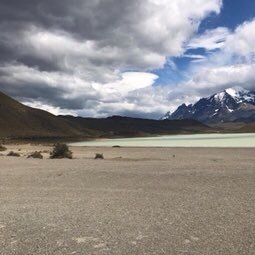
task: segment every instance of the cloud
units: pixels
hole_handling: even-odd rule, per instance
[[[86,82],[82,79],[74,75],[64,74],[60,72],[51,72],[41,71],[36,68],[28,67],[24,65],[14,64],[9,65],[0,66],[1,87],[4,91],[23,101],[36,101],[58,107],[69,109],[81,109],[87,106],[92,99],[95,102],[100,99],[99,93],[92,88],[91,84]],[[81,95],[86,95],[86,97],[82,99]]]
[[[239,26],[233,31],[223,27],[205,31],[202,35],[195,34],[201,21],[211,12],[219,13],[222,3],[215,0],[197,0],[188,2],[184,0],[168,1],[164,0],[120,1],[115,0],[103,1],[61,1],[26,1],[20,6],[20,1],[9,1],[1,0],[0,9],[4,15],[0,15],[0,86],[3,91],[17,98],[28,105],[48,110],[56,114],[67,114],[103,117],[117,114],[140,117],[158,118],[169,110],[173,111],[176,107],[184,102],[193,103],[201,97],[208,96],[226,88],[238,85],[250,89],[255,89],[255,37],[253,32],[255,25],[255,20],[248,21]],[[189,79],[174,86],[153,86],[158,76],[150,73],[150,69],[162,67],[167,60],[174,67],[171,57],[180,56],[192,59],[192,65],[188,71]],[[185,50],[201,48],[206,50],[207,54],[187,54]]]
[[[195,48],[200,47],[210,50],[217,49],[217,51],[213,51],[209,54],[205,55],[201,62],[193,64],[190,69],[190,78],[198,85],[194,85],[194,88],[200,88],[201,86],[211,88],[220,89],[216,86],[220,84],[224,87],[237,83],[250,88],[255,88],[255,85],[250,84],[249,81],[253,76],[254,67],[255,41],[255,37],[253,32],[255,25],[255,19],[248,22],[245,22],[239,26],[232,32],[226,28],[220,28],[205,32],[205,33],[192,39],[190,45]],[[220,31],[226,31],[221,34]],[[217,45],[219,41],[220,45]]]
[[[95,84],[94,83],[93,88],[99,91],[102,90],[106,93],[111,94],[111,93],[115,93],[123,95],[128,94],[129,92],[141,89],[152,86],[158,77],[157,75],[151,73],[139,72],[126,72],[121,75],[123,79],[114,82],[102,85],[103,84]]]
[[[0,67],[0,75],[3,85],[0,87],[9,94],[11,94],[29,106],[36,107],[47,110],[55,114],[62,114],[66,113],[76,115],[79,113],[85,116],[107,116],[110,114],[116,114],[125,111],[131,111],[135,112],[139,101],[133,102],[126,98],[129,94],[146,88],[150,88],[158,76],[152,73],[130,72],[123,73],[117,81],[103,84],[94,82],[87,82],[80,78],[72,74],[64,74],[61,72],[42,72],[35,68],[28,67],[24,65],[15,64]]]
[[[255,26],[255,19],[240,25],[232,32],[226,28],[221,28],[207,31],[203,34],[193,38],[192,41],[194,49],[199,48],[203,48],[208,51],[206,55],[202,56],[198,54],[184,54],[183,57],[187,57],[198,60],[200,62],[192,62],[189,72],[189,79],[174,86],[167,86],[160,88],[156,88],[152,91],[140,91],[140,96],[151,104],[157,104],[158,113],[167,107],[169,108],[165,112],[169,111],[173,112],[180,104],[185,103],[187,104],[194,103],[202,97],[206,97],[224,90],[230,87],[238,86],[255,91],[255,39],[253,31]],[[153,99],[148,95],[154,95]],[[221,35],[220,31],[224,32]],[[142,94],[146,95],[144,98]]]
[[[223,47],[224,47],[226,41],[230,34],[230,32],[228,28],[224,27],[219,27],[217,28],[212,30],[208,30],[200,36],[196,36],[193,38],[191,40],[188,44],[187,48],[190,49],[194,49],[201,48],[205,49],[209,51],[213,50],[220,49]]]
[[[168,98],[170,103],[169,110],[174,111],[180,104],[185,103],[189,104],[195,102],[202,97],[206,97],[224,90],[230,87],[238,86],[246,88],[246,89],[255,90],[255,37],[253,32],[255,25],[255,19],[240,25],[232,32],[226,28],[220,28],[208,31],[201,35],[194,37],[189,44],[189,48],[203,48],[208,51],[206,55],[197,61],[192,63],[188,72],[190,77],[186,82],[182,82],[174,87],[168,89]],[[191,54],[189,58],[193,58]]]
[[[244,87],[248,89],[255,89],[255,64],[241,64],[239,65],[231,65],[219,67],[211,68],[213,67],[206,67],[200,70],[200,72],[195,75],[192,80],[188,81],[185,85],[185,87],[191,89],[196,90],[196,92],[200,91],[202,94],[206,92],[207,93],[213,93],[218,92],[225,89],[229,87],[238,86]]]
[[[221,4],[220,0],[196,0],[189,4],[184,0],[167,1],[163,0],[144,0],[138,1],[134,0],[128,1],[121,0],[99,1],[69,1],[65,0],[60,3],[56,0],[47,1],[26,1],[20,9],[20,1],[12,1],[13,5],[4,0],[0,4],[0,9],[6,12],[1,21],[1,31],[0,42],[4,47],[14,51],[18,61],[24,62],[27,64],[41,61],[57,67],[63,70],[76,68],[86,73],[88,77],[95,73],[91,79],[97,79],[99,74],[97,68],[108,67],[100,73],[109,73],[117,69],[137,69],[159,68],[164,65],[166,56],[178,56],[183,53],[183,45],[197,29],[202,19],[211,12],[219,13]]]
[[[230,54],[242,57],[244,57],[246,61],[247,61],[251,60],[251,56],[253,59],[255,51],[255,36],[254,32],[255,24],[255,18],[254,20],[247,22],[244,23],[237,27],[236,30],[232,34],[228,36],[223,50],[227,53]]]
[[[11,1],[3,0],[0,3],[0,55],[0,86],[2,90],[28,104],[51,110],[56,113],[61,111],[92,116],[104,116],[121,113],[127,113],[131,115],[140,115],[143,111],[146,116],[156,116],[165,110],[167,105],[166,96],[161,94],[161,89],[151,87],[158,77],[150,73],[149,70],[162,67],[169,58],[183,55],[186,49],[185,45],[197,30],[201,21],[212,12],[219,13],[222,5],[222,0],[196,0],[192,1],[180,0],[129,0],[99,0],[95,1],[87,0],[43,0]]]

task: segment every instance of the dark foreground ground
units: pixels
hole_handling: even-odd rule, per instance
[[[255,149],[220,149],[128,148],[106,148],[102,149],[92,148],[74,149],[76,160],[25,159],[25,151],[23,157],[17,159],[4,156],[0,157],[0,255],[15,254],[19,255],[36,254],[66,254],[97,255],[101,254],[120,255],[166,254],[171,255],[230,255],[255,254]],[[95,152],[103,152],[106,160],[96,161],[92,159]]]

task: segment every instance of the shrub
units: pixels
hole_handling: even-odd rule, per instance
[[[0,145],[0,151],[6,151],[8,149],[2,145]]]
[[[62,144],[58,143],[60,144],[56,144],[54,147],[50,157],[52,159],[58,159],[65,158],[72,159],[72,152],[71,152],[66,144]]]
[[[6,155],[9,156],[16,157],[20,157],[20,154],[12,151],[11,151]]]
[[[103,154],[96,153],[98,154],[95,155],[95,159],[104,159],[104,158]]]
[[[27,157],[30,158],[43,159],[43,154],[42,156],[41,152],[38,152],[36,151],[32,153]]]

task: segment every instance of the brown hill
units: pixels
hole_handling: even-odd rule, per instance
[[[0,136],[3,137],[19,138],[38,137],[61,137],[81,135],[77,130],[71,127],[69,123],[65,120],[57,117],[45,111],[28,107],[20,103],[4,94],[0,92]]]
[[[42,110],[32,108],[24,105],[4,94],[0,92],[0,138],[28,138],[32,139],[45,138],[79,138],[112,137],[141,136],[152,135],[184,133],[194,133],[213,132],[213,129],[195,120],[174,120],[176,121],[164,120],[160,121],[154,120],[131,118],[117,116],[104,119],[85,118],[68,116],[56,116]]]
[[[255,122],[250,123],[246,124],[239,129],[238,128],[238,132],[244,133],[248,133],[255,132]]]
[[[115,116],[103,119],[87,118],[76,117],[68,116],[61,116],[65,119],[68,120],[80,130],[81,130],[85,127],[96,132],[102,137],[129,137],[140,136],[155,135],[180,134],[193,133],[214,132],[214,129],[207,126],[195,120],[156,120],[135,118],[123,117],[119,116]]]

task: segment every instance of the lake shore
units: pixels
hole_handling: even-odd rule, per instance
[[[148,148],[70,147],[74,154],[74,159],[52,160],[48,159],[52,147],[41,145],[7,145],[7,152],[1,152],[0,163],[0,201],[1,205],[0,216],[0,254],[107,254],[111,255],[150,254],[207,254],[211,255],[220,254],[228,255],[253,254],[255,247],[255,158],[255,149],[233,148]],[[32,151],[43,151],[44,160],[26,158]],[[20,158],[4,156],[11,150],[20,153]],[[106,160],[94,160],[95,153],[103,153]]]
[[[110,147],[116,146],[127,147],[173,147],[188,147],[186,148],[194,147],[198,147],[225,148],[255,148],[255,133],[247,133],[237,134],[233,133],[227,134],[216,133],[216,134],[209,133],[207,134],[188,134],[170,135],[160,136],[146,137],[126,138],[104,139],[97,139],[90,141],[84,141],[80,142],[70,143],[70,145],[75,146]]]

